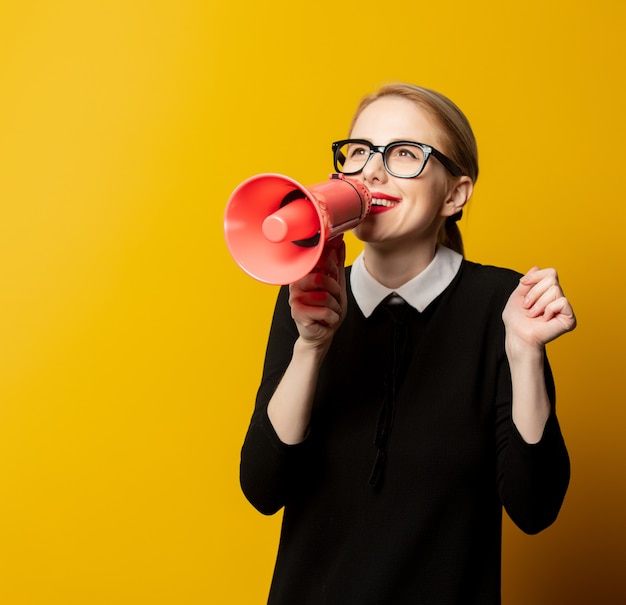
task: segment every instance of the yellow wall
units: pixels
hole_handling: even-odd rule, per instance
[[[624,220],[626,4],[617,0],[393,2],[237,2],[177,0],[26,0],[1,2],[0,16],[0,601],[1,605],[169,604],[263,604],[272,570],[280,519],[259,516],[244,500],[238,485],[238,452],[252,408],[276,289],[251,280],[234,263],[223,244],[222,215],[228,196],[240,181],[258,172],[281,172],[307,184],[325,180],[331,169],[329,142],[344,135],[358,98],[384,81],[402,79],[437,88],[459,102],[474,124],[481,152],[481,175],[470,212],[461,223],[470,259],[525,270],[534,264],[557,266],[579,317],[580,329],[549,347],[559,389],[560,415],[573,460],[573,480],[559,523],[533,539],[505,524],[504,593],[508,605],[622,604],[626,506],[624,424]],[[349,238],[351,259],[359,245]]]

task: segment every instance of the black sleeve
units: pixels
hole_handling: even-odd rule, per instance
[[[291,359],[294,344],[298,336],[296,325],[292,319],[288,299],[288,286],[280,289],[275,309],[266,351],[262,380],[257,393],[256,404],[241,452],[240,473],[240,481],[243,492],[252,505],[264,514],[273,514],[283,507],[288,499],[290,489],[294,486],[297,472],[307,447],[306,442],[295,445],[287,445],[280,441],[267,416],[267,406]]]
[[[505,356],[500,365],[498,394],[496,431],[498,455],[498,486],[501,500],[512,521],[525,533],[536,534],[554,522],[560,510],[568,487],[570,475],[570,463],[568,454],[558,421],[555,408],[555,387],[547,357],[544,357],[545,376],[547,389],[551,404],[551,413],[547,421],[541,440],[535,444],[526,443],[513,423],[511,413],[511,382],[509,366]]]

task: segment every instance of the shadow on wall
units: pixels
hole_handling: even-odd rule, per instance
[[[585,452],[584,460],[581,452],[585,448],[579,448],[573,462],[572,482],[560,517],[554,526],[537,536],[525,536],[506,519],[505,525],[503,575],[503,604],[556,605],[562,603],[569,605],[626,605],[626,525],[623,512],[626,508],[626,464],[603,448],[597,447],[594,452]],[[506,554],[515,550],[515,561],[524,560],[523,569],[511,569],[513,555]]]

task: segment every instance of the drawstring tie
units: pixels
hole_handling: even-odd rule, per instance
[[[380,487],[382,480],[386,463],[388,444],[393,422],[396,397],[396,389],[402,357],[405,351],[407,336],[407,328],[403,319],[408,306],[403,299],[396,294],[392,294],[380,305],[390,316],[393,322],[392,339],[390,350],[390,358],[385,376],[383,403],[377,420],[373,442],[377,449],[376,456],[368,484],[375,488]]]

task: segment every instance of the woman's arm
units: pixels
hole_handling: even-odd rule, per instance
[[[268,405],[268,417],[280,440],[286,444],[293,445],[301,442],[305,437],[309,424],[319,371],[334,335],[344,319],[347,300],[344,263],[345,259],[345,245],[341,239],[327,243],[321,258],[313,272],[289,287],[289,305],[300,336],[295,342],[291,360]]]
[[[521,278],[519,285],[511,295],[503,313],[506,335],[505,347],[511,373],[512,389],[512,415],[513,421],[523,439],[530,444],[538,443],[541,439],[551,410],[544,377],[544,345],[576,327],[576,319],[570,303],[564,295],[554,269],[541,270],[535,267]]]
[[[563,295],[555,270],[533,268],[525,275],[511,295],[503,313],[506,358],[500,371],[499,444],[498,480],[501,499],[511,519],[526,533],[534,534],[548,527],[557,517],[569,484],[570,470],[568,453],[562,436],[554,407],[555,396],[553,379],[545,353],[545,345],[562,334],[575,328],[576,320],[570,304]]]
[[[315,270],[300,281],[280,291],[269,337],[262,379],[257,395],[256,405],[241,452],[240,479],[242,490],[250,502],[263,514],[273,514],[285,504],[300,481],[305,480],[310,451],[306,437],[320,368],[335,333],[344,317],[346,306],[343,241],[333,243],[327,246]]]

